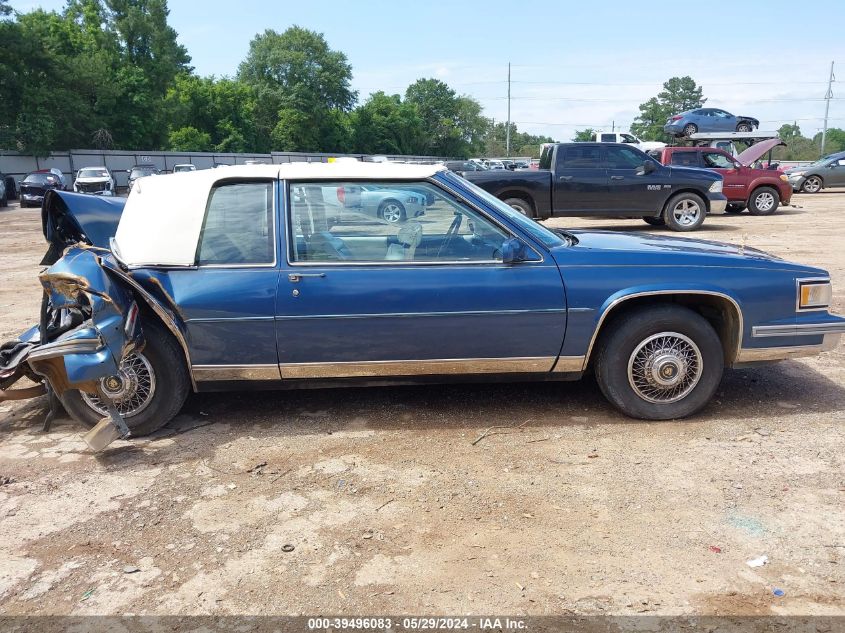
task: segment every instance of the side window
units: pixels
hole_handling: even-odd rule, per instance
[[[622,142],[625,143],[635,144],[639,143],[638,139],[635,137],[631,135],[627,134],[623,134],[621,135],[622,139]]]
[[[615,146],[606,148],[606,163],[609,169],[636,169],[643,165],[645,158],[632,148],[620,147]]]
[[[422,182],[356,182],[289,183],[291,235],[291,261],[313,263],[403,261],[407,262],[466,261],[501,261],[501,246],[510,235],[489,219],[430,183]]]
[[[198,264],[231,265],[256,265],[273,263],[275,251],[273,190],[275,182],[242,182],[221,185],[214,188],[210,195],[203,227],[200,234],[197,260]]]
[[[609,143],[616,142],[616,135],[614,134],[602,134],[601,137],[601,142],[605,142]]]
[[[558,154],[557,169],[576,169],[601,168],[601,148],[595,145],[582,145],[574,144],[563,148],[562,153],[559,149]]]
[[[705,167],[712,168],[732,169],[735,165],[728,157],[721,153],[717,152],[706,152],[702,154],[702,160]]]
[[[671,165],[693,167],[699,167],[698,156],[698,152],[673,152],[671,155]]]

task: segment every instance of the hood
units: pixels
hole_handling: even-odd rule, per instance
[[[80,177],[75,179],[75,183],[92,183],[107,182],[111,179],[107,176],[96,176],[94,177]]]
[[[122,198],[103,197],[62,191],[51,191],[46,194],[42,210],[42,229],[50,248],[42,263],[51,264],[58,260],[64,248],[72,244],[81,243],[102,248],[109,248],[109,241],[115,234],[126,200]]]
[[[715,241],[660,235],[605,231],[566,231],[570,235],[575,236],[578,241],[576,248],[605,251],[655,253],[682,253],[692,255],[713,255],[770,261],[782,261],[780,258],[750,247],[744,247]]]
[[[706,178],[714,181],[723,179],[722,175],[707,168],[691,167],[687,167],[671,165],[666,165],[663,167],[668,167],[671,171],[672,174],[677,174],[682,176],[686,174],[693,178]]]
[[[736,158],[743,166],[749,166],[758,160],[776,146],[787,146],[781,139],[775,138],[762,141],[754,144],[739,154]]]

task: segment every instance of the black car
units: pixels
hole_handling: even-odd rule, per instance
[[[128,180],[128,186],[130,192],[135,182],[138,178],[160,174],[160,170],[153,165],[137,165],[132,167],[129,173]]]
[[[27,175],[21,183],[20,188],[20,193],[21,207],[40,206],[43,202],[44,196],[47,191],[53,189],[62,190],[66,188],[63,179],[57,174],[47,170],[41,170]]]
[[[665,225],[674,231],[691,231],[700,227],[708,213],[725,211],[727,198],[722,194],[723,176],[708,170],[666,166],[627,144],[601,143],[557,143],[544,145],[539,170],[464,172],[464,177],[527,216],[539,220],[561,216],[588,216],[640,218],[652,225]]]

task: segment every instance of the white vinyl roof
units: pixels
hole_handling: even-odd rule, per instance
[[[159,265],[186,266],[194,264],[198,241],[210,192],[220,180],[266,178],[289,180],[325,179],[330,180],[423,180],[446,168],[441,165],[427,165],[359,162],[350,160],[331,163],[293,163],[266,165],[244,165],[144,177],[137,180],[128,198],[115,235],[116,251],[121,260],[129,266]]]

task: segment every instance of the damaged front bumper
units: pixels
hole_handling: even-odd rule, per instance
[[[39,276],[44,292],[40,325],[29,330],[17,340],[4,344],[0,352],[0,399],[19,399],[28,393],[32,397],[44,392],[45,386],[23,390],[7,390],[10,386],[23,377],[43,382],[57,397],[69,390],[78,390],[97,395],[108,413],[84,438],[92,449],[100,450],[119,437],[127,437],[130,431],[114,404],[103,390],[102,381],[118,374],[121,361],[128,355],[143,348],[144,340],[138,321],[138,308],[131,291],[115,281],[102,266],[101,254],[92,248],[76,246],[69,249],[62,258]]]

